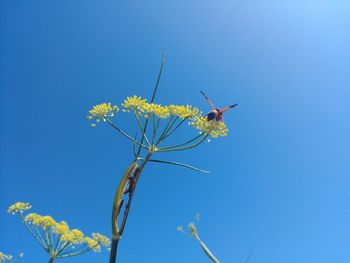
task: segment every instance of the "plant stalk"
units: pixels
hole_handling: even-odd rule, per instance
[[[146,164],[152,156],[153,152],[148,152],[146,156],[143,160],[140,166],[134,170],[134,174],[130,177],[128,199],[127,203],[126,203],[122,221],[116,235],[116,233],[112,233],[112,242],[110,254],[110,258],[109,263],[116,263],[117,254],[119,242],[125,228],[126,223],[129,213],[131,204],[134,194],[136,187],[138,181],[142,171]],[[113,225],[118,223],[117,218],[114,218],[118,216],[115,212],[116,207],[115,199],[112,211],[112,228],[113,232],[115,231],[117,226]],[[121,188],[119,184],[118,189]]]

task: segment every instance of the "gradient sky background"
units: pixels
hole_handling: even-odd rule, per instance
[[[0,26],[1,148],[0,251],[11,254],[26,253],[23,262],[47,262],[48,258],[27,232],[19,220],[6,213],[8,205],[17,201],[30,201],[35,212],[50,215],[88,233],[96,231],[109,235],[111,202],[119,178],[132,159],[131,144],[106,125],[91,128],[85,116],[92,105],[107,101],[118,104],[127,96],[136,94],[149,97],[156,79],[163,46],[167,53],[163,77],[156,101],[160,103],[194,104],[204,111],[210,109],[198,90],[204,89],[220,107],[239,102],[239,107],[226,114],[226,122],[230,130],[230,136],[211,141],[194,150],[158,157],[185,162],[211,171],[210,176],[181,168],[154,164],[148,166],[139,183],[119,255],[120,262],[131,263],[149,262],[194,263],[209,262],[195,242],[175,230],[178,225],[190,222],[198,211],[201,215],[200,235],[223,263],[243,262],[250,252],[255,251],[250,262],[329,262],[350,263],[350,194],[350,158],[349,154],[350,140],[350,5],[348,1],[327,0],[207,1],[126,1],[94,0],[26,1],[1,0],[0,5]],[[108,252],[67,259],[62,262],[107,262]],[[122,114],[114,119],[133,134],[136,126],[131,116]],[[188,127],[174,139],[188,138],[194,131]]]

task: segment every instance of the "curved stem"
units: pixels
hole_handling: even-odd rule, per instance
[[[111,263],[115,263],[116,259],[119,241],[123,233],[129,213],[130,209],[130,207],[134,194],[138,180],[143,169],[153,153],[152,152],[148,152],[148,153],[144,159],[142,159],[142,162],[140,166],[134,170],[134,174],[132,176],[132,180],[133,180],[130,188],[129,197],[127,203],[125,207],[123,218],[118,231],[118,236],[113,235],[112,238],[112,243],[109,262]]]

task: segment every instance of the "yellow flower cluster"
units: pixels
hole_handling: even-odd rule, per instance
[[[146,99],[142,99],[141,97],[137,97],[136,95],[132,97],[127,97],[122,105],[125,108],[130,109],[141,109],[145,105],[147,104]]]
[[[183,106],[173,105],[169,105],[168,108],[169,112],[173,115],[178,116],[183,119],[186,118],[193,118],[201,116],[201,112],[197,108],[190,105]]]
[[[194,223],[190,223],[188,226],[188,228],[192,237],[194,237],[198,236],[198,231]]]
[[[0,253],[0,263],[12,260],[13,256],[12,258],[12,255],[7,255],[1,252]]]
[[[101,248],[98,242],[95,240],[89,237],[87,237],[86,236],[85,241],[88,247],[96,252],[100,252],[101,250]]]
[[[228,130],[225,123],[213,120],[208,122],[207,118],[202,116],[202,112],[200,112],[198,108],[190,105],[173,105],[163,106],[159,104],[149,103],[144,99],[135,95],[136,96],[131,97],[127,97],[122,104],[124,113],[125,112],[135,111],[137,115],[142,116],[145,118],[149,118],[149,116],[153,115],[161,119],[165,119],[171,116],[178,117],[182,119],[188,119],[190,124],[194,127],[202,132],[209,134],[214,138],[221,136],[227,136]],[[102,118],[104,121],[106,116],[112,116],[114,112],[120,111],[117,106],[113,106],[109,103],[104,103],[99,105],[94,106],[92,110],[89,111],[91,115],[88,116],[89,120],[95,118],[98,123]],[[93,123],[92,126],[96,126]]]
[[[21,213],[25,211],[30,209],[31,207],[32,206],[28,203],[18,202],[10,206],[8,210],[6,211],[9,213],[13,214],[17,213]]]
[[[70,229],[68,225],[65,221],[57,222],[49,215],[44,216],[34,213],[30,213],[24,217],[21,215],[27,225],[42,228],[44,232],[49,233],[55,234],[57,241],[63,241],[63,244],[68,243],[72,246],[77,244],[86,245],[95,251],[101,251],[100,244],[106,247],[110,247],[110,240],[106,237],[98,233],[93,233],[91,237],[85,237],[81,231],[77,229]],[[8,212],[13,214],[17,212],[22,212],[31,208],[30,204],[26,203],[17,203],[9,207]]]
[[[99,243],[106,247],[109,247],[110,245],[110,240],[105,236],[101,234],[97,233],[92,233],[92,235],[93,239],[97,241]]]
[[[224,122],[219,122],[214,120],[210,121],[208,121],[206,117],[200,117],[194,119],[196,120],[192,121],[192,125],[197,129],[203,132],[210,134],[213,138],[217,138],[219,136],[227,136],[228,130]]]
[[[154,115],[162,119],[168,118],[170,116],[176,116],[182,118],[182,119],[187,118],[192,119],[190,118],[199,117],[201,113],[198,108],[188,105],[185,106],[181,105],[175,105],[163,106],[159,104],[151,103],[147,103],[146,99],[141,99],[143,98],[135,96],[133,97],[127,97],[122,105],[126,110],[124,111],[136,110],[138,114],[142,115],[147,118],[151,115]]]
[[[86,117],[89,119],[95,119],[96,121],[96,122],[100,122],[101,120],[105,121],[105,118],[109,116],[114,116],[115,113],[119,111],[119,108],[116,106],[112,106],[111,103],[101,103],[103,104],[96,105],[88,112],[91,114]],[[93,123],[92,126],[97,126],[95,125],[97,124]]]

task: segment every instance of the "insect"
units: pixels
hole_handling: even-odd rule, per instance
[[[200,91],[201,93],[212,107],[212,109],[206,116],[208,121],[214,120],[219,121],[223,121],[224,115],[223,117],[223,113],[233,108],[239,104],[236,104],[220,109],[216,107],[206,94],[202,91]]]

